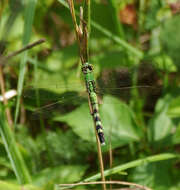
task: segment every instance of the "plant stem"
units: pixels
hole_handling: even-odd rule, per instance
[[[89,62],[89,49],[88,44],[90,33],[90,0],[85,0],[84,3],[84,9],[80,8],[80,26],[78,26],[76,19],[73,0],[68,0],[69,6],[71,12],[72,18],[76,33],[76,37],[78,42],[80,54],[81,61],[82,65]],[[104,172],[104,168],[102,154],[101,147],[97,132],[96,128],[96,124],[93,118],[94,123],[94,127],[96,138],[98,154],[98,161],[99,159],[101,177],[102,181],[105,181]],[[90,102],[90,97],[89,93],[88,93],[88,97],[90,112],[92,113],[93,108]],[[106,190],[106,184],[104,183],[102,184],[103,190]],[[88,92],[88,88],[87,91]]]
[[[121,185],[134,186],[139,189],[146,190],[153,190],[149,188],[145,186],[144,186],[134,183],[122,181],[108,181],[104,182],[100,181],[95,181],[97,182],[83,182],[72,184],[62,184],[58,185],[61,187],[66,186],[69,188],[73,186],[73,187],[83,185],[89,185],[93,184],[91,185],[95,184],[93,185],[98,184],[112,184]]]
[[[6,64],[4,62],[5,61],[21,53],[34,47],[40,44],[45,42],[45,39],[42,39],[38,40],[30,44],[29,44],[22,48],[16,51],[11,53],[5,57],[4,57],[3,63],[1,63],[1,65],[4,64],[2,65]]]

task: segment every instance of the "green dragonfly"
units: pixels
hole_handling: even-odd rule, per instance
[[[65,114],[74,110],[80,106],[84,103],[88,102],[87,93],[85,89],[81,83],[70,83],[69,86],[58,85],[44,86],[45,87],[39,86],[39,87],[35,85],[33,86],[26,87],[24,91],[23,97],[26,108],[31,112],[28,119],[33,120],[39,120],[41,117],[44,120],[48,120],[48,118],[53,118],[56,116]],[[91,99],[94,105],[93,120],[97,121],[96,126],[102,127],[101,118],[99,112],[99,104],[104,104],[103,99],[105,95],[109,94],[116,97],[120,99],[124,102],[129,103],[129,101],[133,99],[133,91],[137,90],[139,93],[142,99],[146,97],[148,98],[146,105],[146,109],[152,110],[152,106],[160,94],[161,92],[161,88],[152,86],[152,81],[146,83],[148,84],[138,83],[135,87],[131,83],[130,78],[132,74],[124,71],[120,77],[121,81],[118,79],[99,79],[96,86],[95,85],[93,80],[89,80],[92,82],[92,95],[89,91]],[[73,92],[72,87],[78,90]],[[105,101],[106,104],[111,104],[113,103]],[[98,98],[93,96],[96,92]],[[59,89],[62,93],[55,92]],[[37,100],[40,100],[38,105]],[[101,142],[103,145],[103,138]],[[146,77],[149,78],[149,76]]]
[[[76,83],[71,83],[66,85],[57,83],[57,85],[53,84],[49,84],[44,86],[42,85],[38,86],[37,84],[33,84],[24,88],[23,98],[26,106],[32,113],[29,119],[35,120],[39,119],[40,114],[45,118],[52,117],[53,111],[56,112],[65,113],[72,110],[79,106],[83,103],[87,102],[87,95],[83,83],[78,82]],[[130,80],[131,74],[126,71],[122,71],[125,69],[122,69],[118,78],[108,78],[104,79],[102,75],[97,81],[97,86],[93,85],[93,89],[98,96],[98,104],[103,104],[103,95],[109,94],[114,96],[122,100],[127,103],[130,101],[133,95],[132,91],[137,90],[143,98],[147,97],[151,97],[151,103],[147,102],[148,109],[152,109],[152,102],[156,101],[157,97],[161,94],[161,87],[154,86],[148,74],[144,80],[149,80],[145,82],[147,83],[142,82],[136,85],[132,85]],[[38,98],[39,103],[35,102]],[[114,76],[118,74],[114,72]],[[111,104],[111,102],[107,102],[105,103]]]
[[[89,95],[92,109],[92,115],[96,125],[97,130],[101,144],[104,144],[104,137],[102,129],[102,125],[99,112],[98,103],[103,101],[102,100],[103,95],[108,93],[120,98],[127,102],[130,98],[132,89],[137,89],[141,92],[145,92],[148,93],[154,90],[151,83],[145,84],[139,84],[133,87],[130,81],[131,76],[123,81],[120,74],[119,80],[117,79],[119,85],[112,85],[115,83],[115,79],[110,80],[109,85],[100,84],[99,82],[96,87],[95,82],[93,75],[93,66],[89,63],[85,63],[82,68],[84,74],[86,87],[87,87],[87,92]],[[57,108],[61,111],[63,106],[67,109],[70,105],[70,110],[78,106],[83,102],[87,101],[87,94],[83,93],[83,90],[79,93],[76,91],[64,91],[64,93],[55,93],[49,89],[48,91],[49,85],[44,88],[40,88],[35,86],[33,87],[29,87],[25,88],[24,97],[24,101],[26,105],[30,104],[34,106],[28,106],[33,112],[31,116],[32,119],[38,119],[40,115],[44,118],[51,117],[54,112]],[[1,48],[3,52],[4,50],[5,39],[6,34],[11,28],[17,17],[22,9],[21,1],[17,0],[17,4],[14,4],[10,1],[12,3],[10,8],[12,8],[12,14],[7,20],[4,29],[1,33],[2,34],[1,41]],[[57,88],[66,89],[66,87],[61,86],[57,84]],[[35,100],[39,99],[40,103],[41,104],[37,104]],[[83,86],[85,84],[77,84],[77,89],[81,85]],[[71,84],[68,88],[71,90]],[[56,88],[55,84],[53,88]],[[98,95],[99,101],[96,95]],[[39,107],[35,109],[35,107]]]

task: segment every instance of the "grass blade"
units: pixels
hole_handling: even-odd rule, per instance
[[[109,176],[113,174],[118,173],[127,169],[136,167],[141,165],[145,163],[148,163],[161,161],[165,160],[172,159],[180,157],[180,155],[169,153],[162,153],[164,154],[153,155],[155,156],[150,156],[145,158],[132,161],[122,165],[117,166],[113,168],[109,169],[105,171],[104,170],[104,175],[107,176]],[[87,182],[94,181],[100,178],[101,177],[100,173],[99,173],[95,175],[85,179],[84,182]]]
[[[34,16],[36,4],[37,1],[35,0],[28,0],[25,11],[25,22],[24,27],[23,42],[23,46],[25,46],[29,43],[31,35],[32,29],[32,27]],[[19,75],[17,91],[18,93],[16,106],[15,115],[15,120],[14,122],[16,126],[18,116],[19,114],[20,103],[20,99],[22,94],[24,79],[25,75],[25,71],[27,58],[28,53],[27,51],[23,53],[21,59]]]
[[[7,152],[13,169],[17,178],[18,182],[21,184],[29,183],[31,182],[31,178],[28,171],[24,161],[18,148],[14,138],[13,133],[8,124],[5,118],[3,106],[1,104],[0,107],[0,133]]]

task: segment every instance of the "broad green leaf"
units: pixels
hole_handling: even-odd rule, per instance
[[[109,96],[105,96],[104,98],[102,107],[100,107],[100,114],[102,118],[102,122],[104,127],[104,130],[106,141],[109,145],[109,138],[111,138],[113,148],[126,144],[133,141],[139,141],[141,136],[141,131],[140,133],[141,126],[138,126],[135,121],[134,116],[131,110],[127,105],[116,98]],[[58,116],[53,119],[57,121],[65,122],[70,126],[71,126],[73,131],[79,136],[83,139],[88,141],[95,142],[95,136],[94,132],[93,121],[90,114],[89,109],[87,104],[83,104],[81,107],[64,116]],[[111,133],[111,137],[110,136]]]
[[[167,112],[168,116],[170,116],[172,118],[176,118],[180,117],[180,96],[172,100],[170,104]]]
[[[142,136],[141,130],[141,126],[136,123],[134,115],[130,107],[116,98],[111,96],[105,96],[103,100],[103,104],[100,109],[100,111],[102,118],[102,122],[104,126],[105,135],[107,139],[108,144],[111,137],[111,142],[113,147],[118,147],[118,146],[126,144],[133,141],[139,141]]]
[[[35,176],[34,177],[33,184],[35,184],[41,187],[43,186],[47,186],[49,184],[67,183],[70,183],[75,181],[79,181],[84,174],[85,171],[87,167],[86,166],[78,165],[61,165],[63,166],[59,166],[52,168],[47,168],[45,169]]]
[[[148,125],[149,128],[148,129],[149,141],[154,143],[160,141],[164,140],[169,136],[173,134],[173,130],[175,127],[171,119],[168,117],[167,112],[168,108],[171,98],[171,97],[167,95],[168,96],[166,96],[158,101],[155,109],[155,113],[154,115],[149,122]]]
[[[46,60],[42,63],[45,66],[42,68],[38,67],[36,74],[36,80],[37,81],[33,80],[30,85],[34,86],[36,88],[42,88],[49,91],[56,93],[61,93],[66,92],[68,88],[72,91],[80,91],[83,89],[84,85],[80,86],[82,81],[79,75],[80,71],[80,67],[76,66],[78,62],[77,54],[77,47],[75,45],[64,48],[60,51],[55,51],[51,54],[50,54]],[[78,88],[77,89],[77,85],[72,85],[74,84],[79,84]],[[37,62],[33,63],[37,65]]]
[[[88,104],[82,104],[82,106],[71,112],[70,113],[63,116],[58,116],[53,119],[56,121],[66,122],[72,129],[75,133],[83,139],[88,141],[95,142],[95,136],[93,124],[93,121],[91,117],[89,109]]]

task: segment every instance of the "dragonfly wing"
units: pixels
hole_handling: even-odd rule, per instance
[[[56,113],[63,114],[68,112],[77,107],[84,102],[87,102],[87,94],[82,94],[80,95],[76,92],[66,92],[62,94],[52,94],[52,92],[48,92],[43,90],[40,94],[42,93],[42,96],[46,95],[46,99],[42,99],[40,98],[42,97],[37,95],[36,101],[34,101],[35,99],[34,95],[33,98],[30,96],[24,96],[24,101],[27,108],[29,107],[33,108],[32,107],[34,108],[30,110],[32,113],[30,117],[31,119],[35,120],[41,118],[39,117],[48,118],[52,116],[52,115]],[[49,99],[48,100],[46,94],[47,93],[49,97]]]
[[[97,88],[97,93],[101,99],[102,96],[103,98],[103,95],[108,94],[113,95],[127,102],[132,98],[132,96],[138,93],[138,96],[141,96],[145,98],[147,96],[151,95],[153,97],[158,97],[161,93],[161,87],[155,87],[146,85],[142,85],[140,86],[130,86],[126,87],[112,88]],[[111,103],[110,101],[109,103]]]

